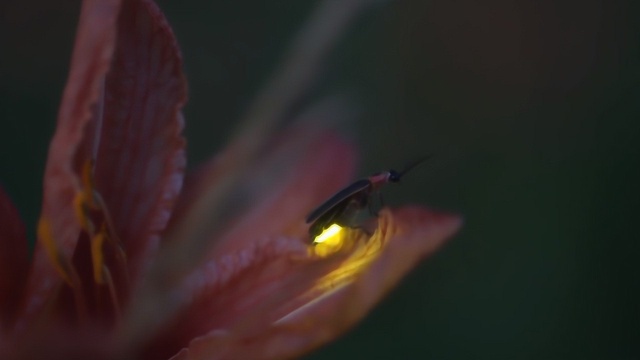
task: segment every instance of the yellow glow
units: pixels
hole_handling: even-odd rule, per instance
[[[336,224],[332,224],[329,228],[325,229],[322,233],[315,238],[313,242],[316,244],[322,243],[330,239],[339,233],[342,229],[342,227]]]
[[[313,252],[317,255],[323,257],[328,256],[332,254],[341,249],[344,243],[345,239],[345,232],[343,228],[337,224],[333,224],[314,239],[313,244]]]

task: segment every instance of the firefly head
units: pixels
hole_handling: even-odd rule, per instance
[[[402,173],[400,173],[394,170],[389,170],[388,175],[388,182],[392,182],[395,183],[399,182],[401,177],[402,177]]]

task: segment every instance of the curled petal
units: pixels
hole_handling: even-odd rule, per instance
[[[263,328],[260,332],[253,331],[235,332],[214,332],[191,341],[188,351],[182,351],[179,355],[181,359],[219,359],[238,358],[269,359],[292,358],[328,342],[344,332],[358,321],[413,267],[423,258],[431,253],[459,228],[461,221],[457,216],[440,214],[416,207],[409,207],[391,211],[381,211],[378,229],[360,251],[356,251],[336,269],[321,277],[313,289],[301,297],[310,300],[294,309],[285,316]]]
[[[31,316],[42,307],[46,300],[59,283],[60,279],[47,255],[47,251],[57,253],[66,258],[70,257],[75,248],[80,230],[73,207],[74,198],[80,186],[76,158],[76,154],[82,143],[88,123],[96,118],[103,89],[105,76],[111,63],[116,35],[116,24],[120,8],[121,0],[85,0],[82,5],[81,14],[71,63],[71,67],[58,116],[57,128],[50,145],[45,173],[41,226],[46,229],[47,239],[40,237],[35,250],[32,270],[27,289],[29,302],[25,306],[26,318]]]

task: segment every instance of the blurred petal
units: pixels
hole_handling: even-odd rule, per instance
[[[214,250],[214,255],[221,255],[246,248],[252,242],[261,237],[276,235],[286,235],[300,238],[306,235],[308,226],[303,222],[308,213],[319,203],[347,184],[353,177],[356,158],[354,146],[334,132],[316,130],[312,128],[295,130],[285,134],[276,140],[285,149],[296,138],[311,139],[304,149],[305,153],[298,157],[294,163],[281,173],[279,181],[275,182],[268,193],[258,195],[259,199],[249,211],[241,216],[235,224],[219,239]],[[253,176],[257,178],[263,177],[274,170],[268,167],[264,168],[259,167]]]
[[[15,319],[17,307],[24,287],[24,283],[27,276],[28,266],[28,255],[27,242],[24,225],[17,211],[11,202],[8,196],[0,186],[0,333],[2,333],[2,328],[10,327]]]
[[[74,197],[79,187],[78,166],[75,162],[78,149],[82,142],[87,124],[96,117],[97,104],[102,95],[105,76],[111,63],[116,35],[116,23],[120,6],[120,0],[84,0],[82,7],[69,75],[58,116],[57,128],[50,145],[44,181],[43,207],[41,216],[47,223],[59,250],[65,257],[70,257],[75,247],[80,230],[72,205]],[[29,301],[26,305],[27,316],[31,316],[41,307],[51,291],[59,284],[60,280],[46,253],[40,238],[35,250],[32,270],[28,286]]]
[[[187,352],[180,352],[181,359],[227,359],[236,358],[269,359],[291,358],[324,344],[340,335],[365,316],[368,311],[413,267],[423,258],[431,253],[457,231],[462,221],[456,216],[435,213],[416,207],[408,207],[392,211],[385,210],[381,212],[377,231],[360,252],[355,253],[337,269],[324,276],[307,295],[313,300],[291,312],[286,316],[264,328],[261,332],[250,331],[241,333],[217,331],[193,340]]]
[[[216,249],[210,261],[190,276],[186,286],[179,291],[189,304],[188,308],[177,316],[177,320],[171,325],[155,340],[153,345],[167,350],[152,349],[155,356],[170,355],[187,344],[189,340],[214,328],[227,328],[244,313],[252,308],[251,301],[260,301],[260,295],[255,295],[263,289],[268,292],[280,292],[287,282],[279,282],[292,269],[296,269],[296,263],[315,260],[308,257],[307,227],[304,223],[305,216],[312,207],[338,189],[352,176],[355,158],[354,147],[334,133],[326,132],[313,133],[311,142],[305,147],[309,151],[296,158],[296,162],[280,174],[279,180],[269,194],[261,194],[249,213],[242,215],[227,233],[221,236],[226,239]],[[278,139],[277,144],[286,149],[286,144],[309,130],[298,130],[290,132]],[[212,173],[199,173],[209,179],[217,170],[215,165],[205,167],[202,171]],[[267,176],[260,173],[274,171],[268,167],[261,169],[259,165],[255,177]],[[303,291],[314,285],[305,278]],[[200,183],[197,178],[193,185]],[[214,233],[212,241],[217,239]]]

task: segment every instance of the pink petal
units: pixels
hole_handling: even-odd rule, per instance
[[[24,225],[17,211],[11,202],[8,196],[0,186],[0,334],[3,328],[11,326],[15,318],[18,304],[23,290],[28,268],[28,255],[27,242]]]
[[[368,242],[363,252],[344,262],[342,266],[319,280],[310,292],[312,301],[258,331],[256,327],[244,329],[240,331],[213,332],[192,341],[187,352],[183,351],[179,354],[181,359],[233,359],[240,358],[263,359],[278,359],[298,356],[334,339],[354,325],[413,267],[423,258],[432,252],[457,231],[461,223],[459,217],[431,212],[417,207],[409,207],[391,211],[381,211],[378,231]],[[364,261],[365,266],[359,269],[353,267],[358,261]]]
[[[76,247],[80,230],[72,205],[73,199],[80,187],[80,170],[87,160],[95,158],[95,177],[96,189],[104,200],[118,236],[124,244],[129,260],[129,268],[134,277],[157,244],[159,232],[163,230],[170,215],[173,203],[181,187],[185,160],[184,149],[185,143],[181,133],[183,122],[180,110],[186,101],[186,82],[181,70],[182,60],[174,37],[165,19],[153,2],[144,0],[130,0],[122,2],[115,0],[84,0],[70,74],[60,111],[57,129],[51,144],[45,177],[45,190],[42,219],[50,224],[53,237],[63,255],[69,258]],[[42,243],[37,245],[30,287],[31,301],[26,312],[33,314],[59,281],[43,251]],[[78,269],[82,273],[89,269]]]

